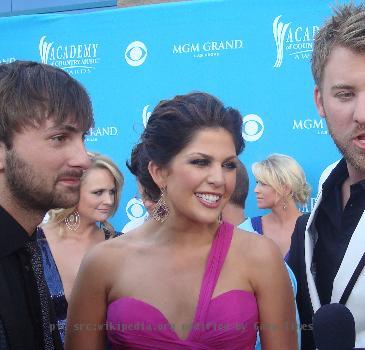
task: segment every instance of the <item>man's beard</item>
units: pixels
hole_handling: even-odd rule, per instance
[[[74,206],[79,201],[79,188],[74,188],[67,191],[61,191],[56,189],[57,179],[52,179],[53,181],[52,185],[48,184],[47,175],[43,177],[43,172],[41,168],[37,172],[34,167],[21,158],[12,150],[9,150],[6,155],[6,160],[5,175],[10,192],[15,200],[22,208],[32,210],[46,212],[51,209],[58,208],[68,208]]]
[[[355,169],[359,171],[365,172],[365,150],[361,151],[362,150],[356,150],[352,143],[354,136],[358,130],[353,130],[345,140],[340,140],[335,136],[333,131],[332,131],[331,127],[327,122],[328,129],[331,136],[339,151],[343,156],[348,163]]]

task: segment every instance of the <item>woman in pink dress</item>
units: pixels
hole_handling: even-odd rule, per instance
[[[84,259],[70,301],[66,339],[66,350],[103,350],[107,336],[112,348],[137,350],[148,349],[170,350],[187,349],[206,350],[211,349],[254,350],[257,327],[260,332],[263,350],[297,350],[294,300],[289,279],[277,246],[266,238],[241,231],[218,219],[235,186],[237,157],[244,147],[242,135],[242,117],[237,110],[224,107],[218,99],[205,93],[192,93],[161,102],[154,110],[137,146],[138,161],[128,165],[151,199],[157,201],[150,219],[127,234],[96,246]]]

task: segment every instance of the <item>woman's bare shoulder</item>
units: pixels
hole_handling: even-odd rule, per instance
[[[240,230],[236,230],[235,233],[235,239],[237,239],[236,250],[236,255],[241,263],[243,270],[248,274],[252,288],[257,291],[260,286],[269,285],[273,280],[277,279],[286,272],[282,255],[281,255],[279,247],[270,239],[258,234]]]
[[[235,240],[236,250],[242,254],[245,258],[249,260],[256,265],[266,264],[273,260],[282,259],[281,256],[280,251],[276,244],[272,240],[253,232],[250,232],[236,228],[235,227],[233,239]]]
[[[97,257],[106,255],[105,258],[108,258],[108,255],[113,254],[122,255],[136,243],[135,238],[128,234],[122,234],[104,241],[98,244],[92,248],[92,253]]]
[[[111,238],[96,245],[88,253],[89,259],[114,263],[116,258],[120,263],[124,259],[130,257],[137,250],[138,250],[143,241],[141,235],[137,232],[132,233],[132,231],[125,234],[121,234],[115,237]]]

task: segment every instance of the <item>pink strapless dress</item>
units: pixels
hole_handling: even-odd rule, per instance
[[[108,305],[107,316],[107,336],[113,350],[145,350],[149,349],[170,350],[190,349],[195,350],[253,350],[256,342],[256,326],[258,322],[258,310],[255,296],[250,292],[239,290],[231,290],[213,298],[212,297],[220,272],[231,243],[233,226],[224,221],[220,226],[214,239],[208,256],[198,302],[193,322],[189,326],[190,330],[186,339],[180,339],[173,327],[162,313],[154,306],[132,297],[121,297]]]

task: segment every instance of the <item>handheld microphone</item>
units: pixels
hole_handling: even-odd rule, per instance
[[[355,339],[356,335],[354,318],[350,310],[342,304],[336,303],[323,305],[314,315],[313,320],[313,332],[315,344],[318,350],[353,350],[355,346]]]

